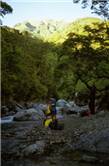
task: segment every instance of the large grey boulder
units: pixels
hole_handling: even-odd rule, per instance
[[[56,103],[56,107],[58,115],[59,114],[63,114],[68,112],[72,110],[72,106],[65,100],[63,99],[59,99]]]
[[[69,109],[67,113],[72,114],[80,114],[81,110],[81,107],[80,107],[76,105],[74,105],[70,110]]]
[[[23,152],[24,156],[28,156],[34,154],[43,154],[44,152],[45,147],[45,143],[42,139],[42,141],[36,141],[36,143],[30,145],[23,149]]]
[[[43,111],[39,110],[40,111],[36,111],[34,108],[30,108],[32,109],[23,110],[19,112],[17,112],[14,116],[14,120],[17,121],[25,121],[28,120],[26,121],[30,120],[34,120],[32,121],[37,120],[43,120],[45,116],[44,115]]]
[[[58,107],[67,108],[72,106],[67,102],[67,101],[63,99],[59,99],[56,103],[56,106]]]
[[[94,163],[98,162],[98,161],[97,157],[93,156],[83,155],[81,161],[90,163]]]
[[[85,105],[80,107],[81,108],[81,112],[89,111],[89,109],[88,105]]]
[[[80,106],[79,106],[75,104],[73,105],[72,106],[72,110],[71,111],[78,114],[83,114],[81,113],[85,112],[89,111],[88,105]]]
[[[69,101],[69,104],[73,107],[77,106],[75,105],[77,104],[73,101]]]
[[[79,140],[77,142],[73,143],[72,144],[72,149],[75,150],[79,149],[80,150],[84,150],[92,152],[98,152],[105,153],[109,153],[109,128],[105,128],[107,129],[104,129],[97,131],[96,130],[92,132],[81,134]]]
[[[47,104],[43,104],[35,103],[33,105],[32,103],[32,108],[36,109],[38,111],[42,110],[42,111],[46,109],[47,109]]]
[[[74,114],[82,115],[81,114],[81,113],[89,111],[88,106],[89,105],[81,106],[81,107],[77,105],[76,104],[74,101],[71,101],[67,102],[67,101],[63,99],[59,99],[56,103],[56,107],[59,113]]]

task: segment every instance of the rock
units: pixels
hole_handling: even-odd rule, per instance
[[[26,110],[20,112],[18,112],[15,114],[13,120],[18,121],[24,121],[29,119],[29,118],[26,114]]]
[[[34,144],[32,144],[26,147],[23,151],[24,156],[28,156],[32,154],[43,154],[44,153],[45,143],[44,141],[38,141]]]
[[[91,152],[98,152],[105,153],[109,153],[109,128],[105,129],[97,131],[96,130],[92,132],[88,133],[81,134],[79,138],[79,140],[76,140],[78,141],[72,143],[72,149],[75,150],[83,150]]]
[[[81,106],[81,111],[85,111],[89,110],[89,109],[88,105],[83,105],[85,106]]]
[[[16,112],[20,112],[25,110],[17,106],[16,107]]]
[[[42,110],[42,111],[47,109],[47,105],[45,104],[40,104],[36,103],[32,105],[32,108],[36,109],[38,111]]]
[[[97,116],[101,116],[101,117],[105,115],[105,111],[103,110],[99,112],[95,115]]]
[[[65,154],[73,151],[72,145],[70,143],[66,143],[63,148],[62,151],[62,153],[66,153]]]
[[[95,163],[99,160],[94,156],[93,156],[83,155],[81,161],[92,163]]]
[[[74,103],[70,102],[67,102],[67,101],[63,99],[59,99],[56,103],[56,108],[58,111],[60,113],[65,114],[63,113],[70,114],[76,114],[80,111],[80,107],[78,106],[73,102]]]
[[[105,153],[109,153],[109,136],[105,136],[101,138],[97,141],[96,146],[96,151],[99,152],[103,153],[103,152]]]
[[[9,108],[6,106],[2,106],[1,109],[1,116],[7,115],[9,111]]]
[[[37,121],[33,122],[34,121],[28,122],[18,122],[10,124],[3,124],[2,127],[2,153],[5,159],[6,159],[6,154],[10,160],[10,156],[14,158],[17,156],[23,157],[26,156],[29,158],[33,157],[33,155],[42,155],[42,154],[46,155],[45,152],[50,152],[51,154],[51,146],[53,151],[54,155],[56,155],[58,151],[63,153],[66,155],[67,154],[73,152],[75,153],[75,150],[80,151],[78,152],[82,151],[82,155],[79,157],[82,157],[82,161],[91,163],[96,162],[96,158],[90,158],[94,156],[89,156],[92,154],[93,155],[99,154],[99,152],[109,154],[109,112],[105,112],[103,116],[97,116],[97,114],[92,116],[88,118],[83,118],[79,117],[75,118],[74,116],[66,116],[68,115],[62,116],[58,116],[59,119],[62,120],[65,125],[63,130],[62,131],[58,130],[52,130],[42,127],[44,126],[37,125]],[[39,119],[39,116],[37,115],[38,111],[37,110],[32,108],[33,109],[23,110],[19,112],[19,116],[18,118],[15,114],[15,116],[20,120],[24,118],[27,120],[32,118],[32,114],[33,115]],[[86,156],[83,156],[83,153],[84,149],[85,151],[94,152],[89,155],[88,156],[88,152]],[[100,155],[101,162],[104,158],[103,159]],[[23,117],[21,115],[22,113]],[[81,158],[78,159],[81,160]]]
[[[16,106],[16,108],[20,109],[24,109],[24,108],[21,104],[17,103],[15,104]]]
[[[76,105],[71,108],[72,109],[67,110],[67,114],[79,114],[81,111],[81,107],[80,107]]]
[[[7,137],[7,140],[4,141],[3,139],[1,146],[2,144],[1,148],[2,150],[2,154],[11,155],[9,154],[13,155],[13,153],[15,157],[16,155],[19,151],[19,144],[18,140],[15,140],[12,138]],[[12,155],[12,157],[13,157],[13,156]]]
[[[43,120],[44,116],[45,117],[43,112],[40,110],[41,111],[37,111],[33,108],[25,110],[24,110],[16,113],[14,116],[14,120],[17,121],[24,121],[33,120],[31,121],[38,120]]]
[[[70,101],[69,104],[73,107],[77,106],[75,105],[77,104],[73,101]]]

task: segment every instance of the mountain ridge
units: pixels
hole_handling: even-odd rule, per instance
[[[31,20],[26,20],[21,23],[16,24],[14,27],[16,29],[20,31],[21,32],[27,31],[28,32],[34,37],[38,37],[43,39],[44,40],[62,43],[66,37],[68,33],[73,32],[81,33],[82,32],[85,25],[91,25],[93,23],[101,22],[102,20],[98,18],[92,17],[84,17],[86,18],[81,18],[76,20],[72,22],[65,22],[62,20],[56,20],[48,19],[39,21]]]

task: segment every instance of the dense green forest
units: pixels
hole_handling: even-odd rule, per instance
[[[3,27],[1,29],[2,39],[1,37],[2,55],[2,63],[1,67],[2,81],[2,103],[5,104],[10,100],[14,100],[18,102],[25,101],[35,101],[46,100],[48,97],[53,96],[57,98],[71,99],[76,100],[82,103],[89,103],[90,110],[94,111],[95,103],[96,98],[100,107],[108,109],[109,105],[108,100],[109,102],[109,22],[103,22],[99,19],[95,18],[84,18],[76,21],[72,23],[66,24],[62,22],[58,22],[50,20],[45,22],[35,23],[27,21],[26,22],[17,24],[15,28]],[[77,99],[74,99],[76,95]]]

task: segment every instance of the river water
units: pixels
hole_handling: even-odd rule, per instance
[[[9,123],[13,122],[13,116],[6,116],[2,118],[1,119],[1,124]]]

